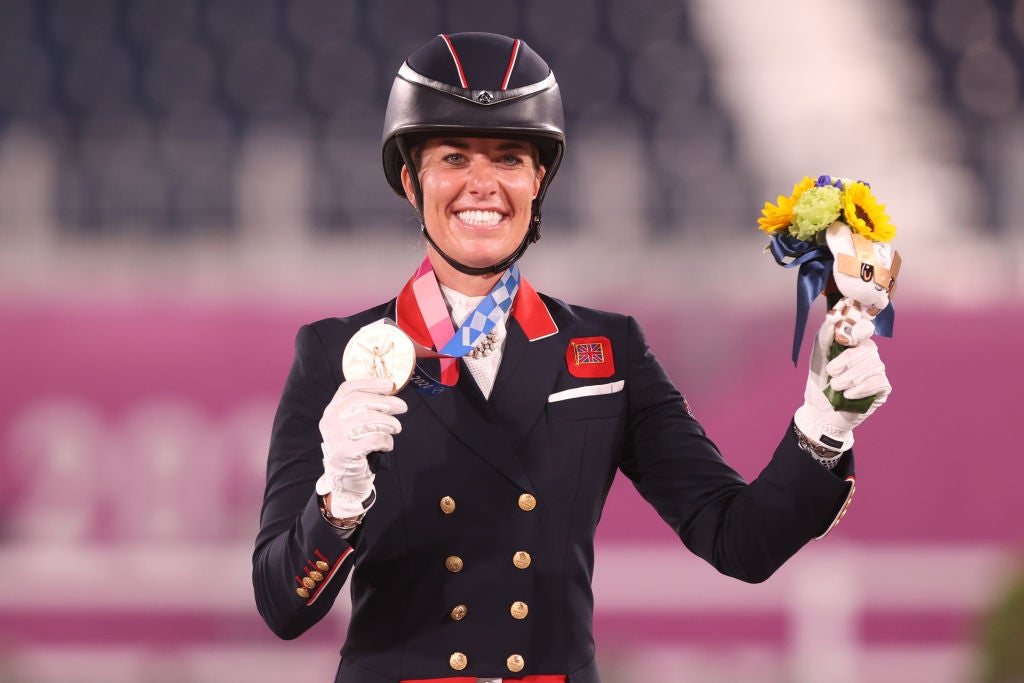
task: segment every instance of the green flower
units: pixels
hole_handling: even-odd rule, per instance
[[[827,227],[839,217],[842,207],[841,200],[842,192],[834,186],[811,187],[801,195],[793,207],[793,222],[789,229],[791,234],[798,239],[808,241],[817,233]]]

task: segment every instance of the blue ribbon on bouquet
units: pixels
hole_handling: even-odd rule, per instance
[[[786,268],[799,267],[797,282],[797,309],[792,350],[792,359],[795,366],[797,363],[811,304],[816,297],[824,290],[832,270],[834,258],[827,246],[798,239],[784,231],[772,235],[769,249],[778,264]],[[893,306],[891,302],[888,306],[874,318],[875,334],[891,338],[894,320]]]

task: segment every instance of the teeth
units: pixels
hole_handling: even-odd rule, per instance
[[[456,214],[459,219],[469,224],[484,227],[493,226],[499,223],[502,218],[502,214],[496,211],[490,211],[471,210],[467,211],[461,211]]]

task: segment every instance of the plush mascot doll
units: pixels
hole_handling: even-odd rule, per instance
[[[811,302],[824,292],[830,309],[827,320],[833,323],[829,328],[832,337],[828,359],[833,359],[846,348],[853,347],[875,334],[891,336],[894,316],[891,304],[901,260],[889,242],[896,235],[883,206],[877,203],[867,182],[820,176],[813,180],[808,176],[796,185],[791,197],[779,196],[776,205],[766,201],[758,226],[772,236],[768,247],[778,263],[788,268],[799,266],[797,316],[792,359],[796,363]],[[826,386],[824,392],[836,410],[864,413],[871,407],[874,396],[852,400]]]

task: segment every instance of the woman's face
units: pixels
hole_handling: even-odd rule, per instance
[[[423,196],[423,218],[427,231],[440,248],[455,260],[472,267],[486,267],[498,262],[512,253],[523,239],[529,227],[532,201],[537,195],[545,170],[536,163],[537,151],[532,143],[517,140],[486,138],[435,138],[425,142],[419,150],[419,180]],[[407,197],[415,206],[415,196],[407,167],[402,168],[402,179]]]

